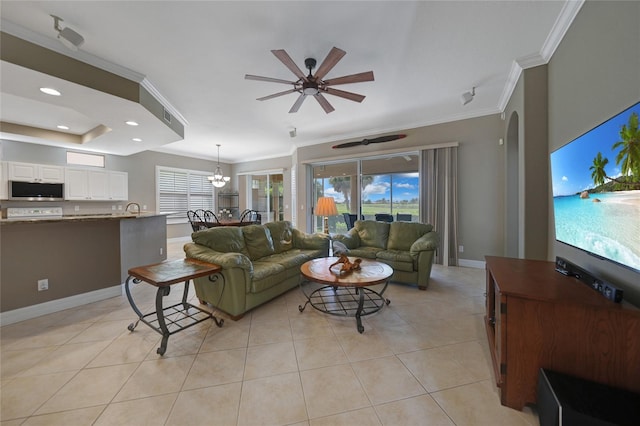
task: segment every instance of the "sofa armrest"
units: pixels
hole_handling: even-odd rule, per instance
[[[191,258],[219,265],[224,269],[240,268],[245,270],[252,275],[253,271],[253,265],[250,259],[246,256],[240,253],[233,252],[225,253],[215,251],[207,247],[194,243],[186,243],[184,249],[187,258]]]
[[[360,247],[360,240],[359,235],[354,227],[345,234],[338,234],[333,236],[333,240],[343,243],[348,249],[354,249]]]
[[[293,247],[298,248],[304,249],[323,250],[328,256],[330,238],[328,234],[314,233],[312,234],[306,233],[294,228],[293,231]]]
[[[414,257],[418,257],[421,251],[434,251],[437,249],[439,242],[438,234],[434,231],[432,231],[425,234],[418,239],[411,245],[410,250],[410,254]]]

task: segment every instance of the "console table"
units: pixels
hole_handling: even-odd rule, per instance
[[[224,290],[224,277],[219,273],[222,268],[218,265],[208,263],[192,259],[181,259],[136,267],[128,270],[129,275],[125,283],[126,296],[132,308],[139,318],[127,327],[132,332],[141,321],[162,335],[161,345],[157,350],[158,354],[163,355],[166,350],[169,336],[206,320],[213,319],[218,327],[222,327],[225,319],[218,319],[211,313],[187,302],[190,279],[208,276],[213,283],[221,279]],[[136,284],[144,282],[157,287],[155,303],[156,311],[151,313],[143,314],[133,300],[130,289],[130,282]],[[169,295],[171,286],[184,281],[182,301],[167,307],[163,307],[163,298]]]
[[[485,323],[496,380],[502,404],[520,410],[528,403],[536,403],[536,386],[540,367],[587,380],[634,392],[640,392],[640,310],[626,303],[618,304],[610,301],[577,279],[557,273],[553,262],[486,256],[486,310]]]

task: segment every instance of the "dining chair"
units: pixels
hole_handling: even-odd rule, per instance
[[[393,217],[391,214],[383,213],[377,213],[379,214],[375,214],[375,219],[376,221],[393,222]]]
[[[203,218],[199,213],[198,211],[189,210],[187,213],[187,217],[191,226],[193,231],[195,232],[206,228]]]
[[[343,213],[343,215],[345,222],[347,226],[347,230],[349,230],[353,228],[354,224],[357,219],[357,214]]]
[[[209,210],[205,210],[203,216],[204,221],[205,225],[207,228],[216,226],[220,226],[220,222],[218,218],[213,211]]]
[[[396,216],[396,220],[399,221],[412,221],[412,214],[407,214],[397,213]]]

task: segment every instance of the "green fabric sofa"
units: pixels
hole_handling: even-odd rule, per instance
[[[298,285],[301,265],[311,259],[328,256],[329,250],[329,236],[324,234],[308,234],[294,228],[290,222],[283,221],[240,227],[215,227],[192,233],[193,242],[185,244],[184,249],[186,257],[220,265],[224,279],[213,283],[206,277],[194,279],[194,285],[197,297],[204,303],[209,303],[226,313],[234,320],[240,319],[249,310],[272,299]]]
[[[347,254],[351,257],[356,257],[376,260],[387,264],[393,268],[394,272],[391,281],[417,284],[419,289],[426,290],[428,285],[436,248],[438,244],[438,236],[432,225],[413,222],[386,222],[367,220],[358,220],[346,234],[335,235],[333,239],[343,244],[348,250]]]

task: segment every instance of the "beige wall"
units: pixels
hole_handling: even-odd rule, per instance
[[[549,153],[640,100],[640,6],[640,2],[589,2],[585,3],[552,58],[548,66],[549,100]],[[552,205],[549,209],[550,222],[548,243],[550,259],[561,256],[614,283],[624,287],[625,298],[640,306],[640,274],[594,257],[555,241]]]
[[[407,138],[392,142],[340,150],[335,150],[331,148],[336,142],[310,146],[298,149],[298,203],[297,210],[298,214],[297,227],[305,228],[309,218],[308,200],[306,197],[307,177],[304,164],[328,159],[345,158],[373,155],[382,150],[401,149],[414,150],[419,147],[458,142],[459,232],[459,244],[464,246],[464,252],[459,256],[463,259],[484,261],[484,255],[503,255],[504,189],[503,146],[499,145],[499,140],[503,134],[504,123],[498,114],[488,116],[400,131],[407,134]]]

